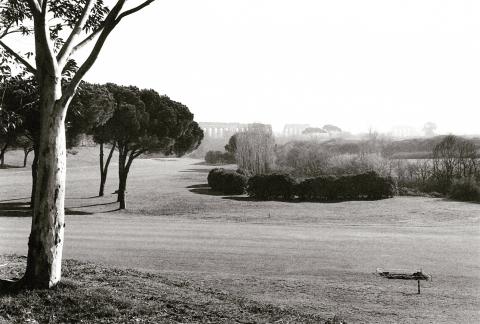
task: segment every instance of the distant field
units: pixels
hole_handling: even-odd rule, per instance
[[[219,290],[230,296],[282,308],[291,308],[307,314],[319,314],[325,318],[337,314],[352,323],[480,323],[480,205],[455,202],[439,199],[402,197],[373,202],[311,203],[255,202],[243,196],[226,197],[212,193],[206,185],[206,176],[209,169],[198,160],[186,159],[139,160],[134,162],[128,184],[127,211],[119,212],[112,193],[116,188],[116,164],[111,166],[105,198],[97,198],[98,172],[95,148],[88,148],[69,158],[67,196],[66,257],[155,272],[208,289]],[[30,221],[23,202],[27,201],[30,188],[30,169],[13,168],[0,171],[0,254],[13,253],[25,254]],[[422,269],[433,276],[433,282],[423,283],[422,295],[416,295],[416,283],[377,278],[373,273],[377,267]],[[7,164],[20,164],[21,154],[7,156]]]

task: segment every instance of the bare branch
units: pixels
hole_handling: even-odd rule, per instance
[[[104,23],[104,27],[101,31],[100,35],[95,44],[94,47],[85,61],[80,67],[76,73],[63,93],[62,100],[65,102],[71,99],[75,93],[76,90],[82,79],[86,73],[91,67],[95,62],[108,36],[117,24],[116,20],[117,16],[121,10],[126,0],[118,0],[116,4],[109,13],[105,19]]]
[[[1,46],[10,54],[14,57],[27,68],[28,71],[34,74],[36,73],[36,69],[24,58],[12,49],[2,41],[0,39],[0,46]]]
[[[127,16],[136,12],[142,9],[150,4],[156,0],[147,0],[141,4],[131,9],[127,10],[118,16],[117,21],[117,23],[122,19]]]
[[[94,5],[94,0],[87,0],[87,1],[83,10],[80,17],[76,23],[69,36],[57,56],[57,60],[60,68],[62,68],[70,56],[73,48],[74,48],[74,42],[78,37],[82,31],[88,18],[89,13]]]

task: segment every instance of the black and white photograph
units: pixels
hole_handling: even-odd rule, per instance
[[[0,0],[0,324],[36,324],[277,323],[355,324],[360,323],[480,323],[480,0]]]

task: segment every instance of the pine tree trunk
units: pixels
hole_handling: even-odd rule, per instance
[[[43,88],[40,107],[42,113],[40,139],[38,153],[38,168],[36,178],[31,231],[28,244],[27,268],[23,279],[26,286],[32,288],[50,288],[56,285],[61,279],[61,265],[64,235],[64,206],[66,171],[66,155],[65,126],[64,122],[66,110],[56,99],[59,87],[52,86]]]
[[[28,156],[31,151],[32,150],[27,150],[29,149],[25,150],[24,149],[24,154],[23,167],[25,168],[27,164],[28,158]]]
[[[99,156],[100,170],[100,185],[99,192],[98,196],[100,197],[104,196],[104,189],[106,178],[106,177],[104,174],[104,144],[102,143],[100,143],[100,152]]]
[[[116,146],[116,143],[113,144],[111,148],[108,156],[107,159],[104,165],[104,145],[102,142],[100,145],[100,172],[101,178],[99,192],[99,197],[104,196],[104,190],[108,172],[108,168]]]
[[[8,147],[8,143],[6,143],[2,148],[0,151],[0,167],[2,167],[2,169],[5,165],[5,154]]]

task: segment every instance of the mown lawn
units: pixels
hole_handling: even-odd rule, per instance
[[[83,149],[77,155],[69,157],[65,257],[83,261],[67,261],[64,285],[54,294],[64,300],[71,291],[68,284],[73,282],[78,292],[78,304],[97,289],[108,289],[97,283],[107,277],[121,289],[117,297],[135,299],[124,304],[107,301],[116,309],[109,313],[120,322],[139,317],[147,321],[196,322],[231,322],[235,319],[246,322],[273,322],[278,319],[288,322],[307,322],[338,315],[350,323],[480,323],[480,205],[455,202],[439,199],[403,197],[372,202],[312,203],[257,202],[242,196],[226,197],[213,193],[205,186],[208,167],[195,160],[183,159],[135,160],[129,181],[127,211],[118,212],[113,193],[116,187],[116,171],[113,164],[107,186],[106,197],[97,199],[98,174],[95,149]],[[28,209],[25,204],[29,193],[29,169],[0,169],[0,254],[25,254],[29,227]],[[421,269],[433,275],[433,282],[422,283],[422,295],[416,295],[416,283],[379,278],[373,274],[377,267]],[[189,308],[206,310],[200,318],[150,317],[164,314],[166,305],[156,294],[169,298],[185,300]],[[212,298],[219,315],[231,317],[212,317],[201,299]],[[32,293],[33,307],[41,308],[39,294],[47,299],[49,292]],[[0,312],[3,317],[22,308],[9,298],[13,304]],[[163,282],[154,295],[144,278],[153,278],[153,282]],[[142,302],[153,312],[140,317]],[[69,309],[78,309],[78,318],[88,315],[78,305]],[[28,292],[19,299],[30,305]],[[171,287],[164,282],[183,283]],[[176,295],[175,290],[181,288],[182,294]],[[21,271],[19,262],[14,271]]]

